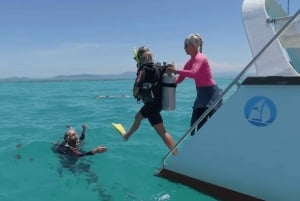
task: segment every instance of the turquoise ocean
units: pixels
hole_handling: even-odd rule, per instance
[[[68,200],[77,201],[177,201],[187,200],[196,201],[215,201],[216,199],[181,184],[171,182],[161,177],[155,176],[155,172],[162,167],[161,159],[169,151],[150,125],[147,120],[143,120],[140,129],[125,143],[112,126],[111,122],[122,123],[126,129],[130,127],[136,113],[142,105],[137,103],[131,95],[133,80],[78,80],[76,81],[37,81],[15,82],[0,82],[0,132],[0,201],[64,201]],[[83,149],[87,151],[101,144],[109,148],[105,153],[87,157],[80,159],[74,171],[63,168],[58,157],[51,149],[51,145],[62,138],[66,129],[65,125],[70,125],[79,132],[83,123],[87,123],[88,127],[85,142]],[[188,130],[195,93],[195,88],[192,80],[186,80],[176,88],[176,111],[163,111],[162,114],[166,128],[176,142]],[[223,89],[227,87],[231,80],[227,79],[217,79],[218,85]]]

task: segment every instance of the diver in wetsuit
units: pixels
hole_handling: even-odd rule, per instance
[[[85,138],[85,133],[87,128],[87,124],[83,124],[81,134],[79,138],[77,133],[71,126],[67,126],[67,130],[65,133],[64,138],[63,140],[56,143],[52,146],[52,150],[53,152],[58,154],[59,156],[60,162],[63,168],[65,168],[74,173],[78,172],[76,171],[81,171],[88,172],[90,168],[90,166],[91,165],[80,162],[78,165],[77,162],[81,157],[93,155],[99,153],[103,153],[107,151],[107,149],[105,146],[101,145],[87,152],[83,151],[81,148],[82,143]],[[62,175],[62,169],[58,172]]]
[[[110,200],[112,195],[107,194],[98,182],[98,176],[93,172],[90,164],[88,160],[83,160],[84,156],[88,156],[93,155],[97,153],[102,153],[107,151],[107,148],[105,146],[101,145],[87,152],[83,151],[81,147],[85,138],[85,133],[87,128],[87,124],[83,124],[81,133],[79,138],[75,130],[71,126],[67,126],[67,131],[65,132],[64,139],[54,144],[52,147],[53,152],[57,153],[60,160],[61,167],[57,169],[60,176],[62,177],[63,169],[66,169],[74,174],[85,173],[87,177],[87,181],[89,184],[94,183],[98,192],[100,198],[106,200]]]
[[[75,157],[75,158],[79,158],[85,156],[93,155],[97,153],[102,153],[106,151],[107,149],[105,146],[101,145],[87,152],[82,151],[80,148],[82,143],[85,138],[85,133],[87,128],[87,124],[83,124],[82,127],[82,131],[80,136],[78,140],[78,135],[75,130],[71,127],[67,126],[68,129],[65,134],[64,139],[62,142],[57,142],[52,148],[55,153],[63,154]]]

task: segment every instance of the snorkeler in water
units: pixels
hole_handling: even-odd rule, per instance
[[[98,95],[95,97],[96,99],[111,98],[130,98],[130,96],[126,94],[121,94],[123,95]]]

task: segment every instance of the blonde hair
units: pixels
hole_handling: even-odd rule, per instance
[[[144,46],[143,46],[139,48],[137,52],[137,55],[141,64],[153,63],[153,59],[152,54],[149,49],[150,48],[148,48]]]
[[[202,40],[199,34],[191,34],[186,38],[185,39],[185,44],[189,43],[193,45],[198,51],[202,52],[203,41]]]

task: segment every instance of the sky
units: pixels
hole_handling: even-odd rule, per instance
[[[133,47],[138,48],[144,45],[150,48],[156,62],[174,63],[177,68],[182,68],[184,64],[189,58],[183,48],[183,42],[185,37],[192,33],[199,33],[204,43],[203,51],[208,58],[213,72],[217,74],[228,73],[238,74],[249,62],[252,58],[241,18],[242,0],[159,0],[25,0],[0,0],[0,78],[14,77],[47,78],[59,75],[94,74],[117,74],[136,71],[136,65],[133,59]],[[300,7],[300,0],[289,0],[290,14],[294,14]],[[278,0],[284,9],[287,10],[287,0]]]

